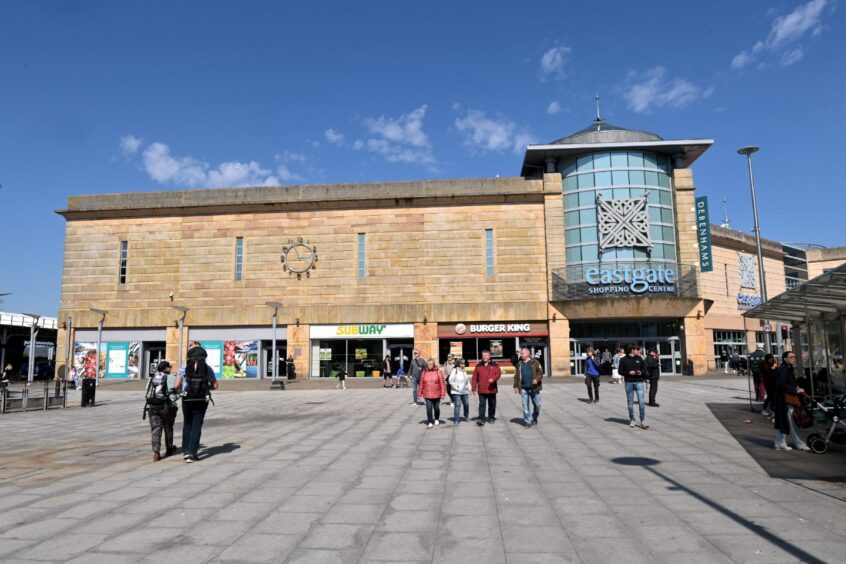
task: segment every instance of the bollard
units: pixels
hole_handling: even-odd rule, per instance
[[[5,414],[6,412],[7,390],[5,386],[0,391],[0,414]]]
[[[44,384],[43,395],[43,410],[47,412],[50,397],[49,390],[49,381],[45,380]]]
[[[63,381],[62,400],[62,407],[63,409],[67,407],[67,381],[65,380]]]

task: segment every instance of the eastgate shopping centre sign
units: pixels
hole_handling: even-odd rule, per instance
[[[587,294],[592,295],[617,294],[641,295],[646,294],[676,294],[676,270],[672,268],[633,268],[629,266],[617,268],[604,268],[596,267],[587,269],[584,274],[584,280],[589,285]]]

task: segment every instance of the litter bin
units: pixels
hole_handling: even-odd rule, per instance
[[[694,376],[694,365],[692,360],[687,360],[683,374],[685,376]]]
[[[84,378],[82,381],[81,402],[81,406],[85,407],[89,405],[94,406],[95,402],[96,380],[92,378]]]

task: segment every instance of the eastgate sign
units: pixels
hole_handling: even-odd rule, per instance
[[[674,294],[676,290],[676,271],[671,268],[634,268],[627,266],[620,268],[609,269],[603,268],[590,268],[585,271],[584,278],[589,285],[588,294],[594,295],[609,294],[633,294],[638,295],[648,293],[669,293]]]

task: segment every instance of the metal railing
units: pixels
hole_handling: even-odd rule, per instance
[[[30,411],[45,411],[49,409],[62,408],[67,407],[67,381],[44,381],[42,387],[36,384],[26,385],[21,388],[12,388],[4,385],[0,391],[0,414]]]
[[[698,267],[693,265],[653,262],[616,261],[574,265],[552,270],[552,301],[566,301],[590,299],[627,298],[642,296],[663,297],[699,298]]]

